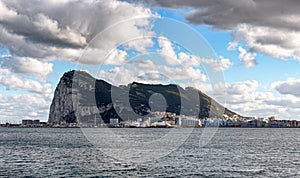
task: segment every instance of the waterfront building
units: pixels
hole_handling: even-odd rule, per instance
[[[198,119],[194,118],[182,118],[181,121],[181,125],[179,126],[184,127],[200,127],[201,123],[202,122]]]
[[[38,127],[42,124],[40,124],[40,120],[22,120],[22,126],[29,127]]]
[[[278,122],[277,121],[274,121],[270,122],[269,126],[270,124],[270,127],[279,127],[280,126]]]
[[[33,120],[33,125],[40,125],[40,120]]]
[[[161,118],[159,117],[149,117],[148,120],[148,124],[150,125],[155,122],[159,121]]]
[[[233,127],[234,125],[234,121],[230,119],[231,120],[227,120],[226,122],[226,126],[229,127]]]
[[[119,119],[117,118],[110,118],[110,125],[115,125],[119,123]]]
[[[22,120],[22,125],[27,126],[28,125],[32,125],[33,124],[33,120]]]

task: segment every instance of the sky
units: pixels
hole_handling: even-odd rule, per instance
[[[242,1],[222,0],[199,1],[191,0],[180,1],[172,0],[117,1],[91,0],[33,1],[17,0],[0,0],[0,123],[10,122],[17,123],[24,119],[39,119],[47,122],[50,106],[55,88],[64,72],[71,70],[87,70],[94,76],[107,81],[115,85],[125,85],[134,81],[146,83],[175,83],[185,87],[191,86],[197,88],[211,96],[228,108],[244,116],[264,117],[275,116],[279,119],[295,119],[300,120],[300,83],[300,27],[299,23],[300,13],[298,9],[300,2],[289,0],[285,1],[275,0],[271,2],[266,0],[256,1],[250,0]]]

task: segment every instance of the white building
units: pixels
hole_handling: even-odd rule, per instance
[[[117,118],[110,118],[110,124],[113,125],[118,124],[119,123],[119,119]]]
[[[199,127],[201,123],[202,122],[198,119],[194,118],[181,118],[179,124],[181,127]]]

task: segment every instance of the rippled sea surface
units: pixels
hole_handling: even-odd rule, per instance
[[[80,129],[69,128],[0,128],[0,177],[23,177],[27,176],[38,177],[92,177],[97,176],[101,177],[105,176],[114,177],[181,177],[185,176],[192,177],[300,177],[300,129],[279,129],[263,128],[259,129],[233,128],[220,128],[209,143],[201,148],[199,145],[199,139],[204,129],[194,129],[187,140],[177,149],[166,156],[151,161],[136,163],[129,161],[121,161],[115,158],[102,153],[98,148],[88,141]],[[168,129],[116,129],[112,130],[123,137],[137,135],[136,142],[145,141],[145,139],[157,139],[168,132]]]

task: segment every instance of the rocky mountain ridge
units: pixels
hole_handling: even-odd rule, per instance
[[[146,116],[152,111],[160,111],[158,110],[165,111],[182,115],[193,115],[200,118],[213,117],[222,118],[224,114],[231,117],[235,115],[239,117],[243,117],[226,108],[199,90],[191,87],[184,89],[177,85],[171,84],[167,85],[155,84],[145,84],[134,82],[125,86],[114,86],[103,80],[98,80],[94,78],[86,72],[73,70],[65,73],[61,78],[56,88],[50,109],[48,123],[59,123],[64,122],[68,123],[87,122],[95,122],[93,121],[108,123],[110,118],[118,118],[121,120],[134,120],[140,117]],[[159,94],[165,101],[155,103],[151,106],[151,99],[155,94]]]

